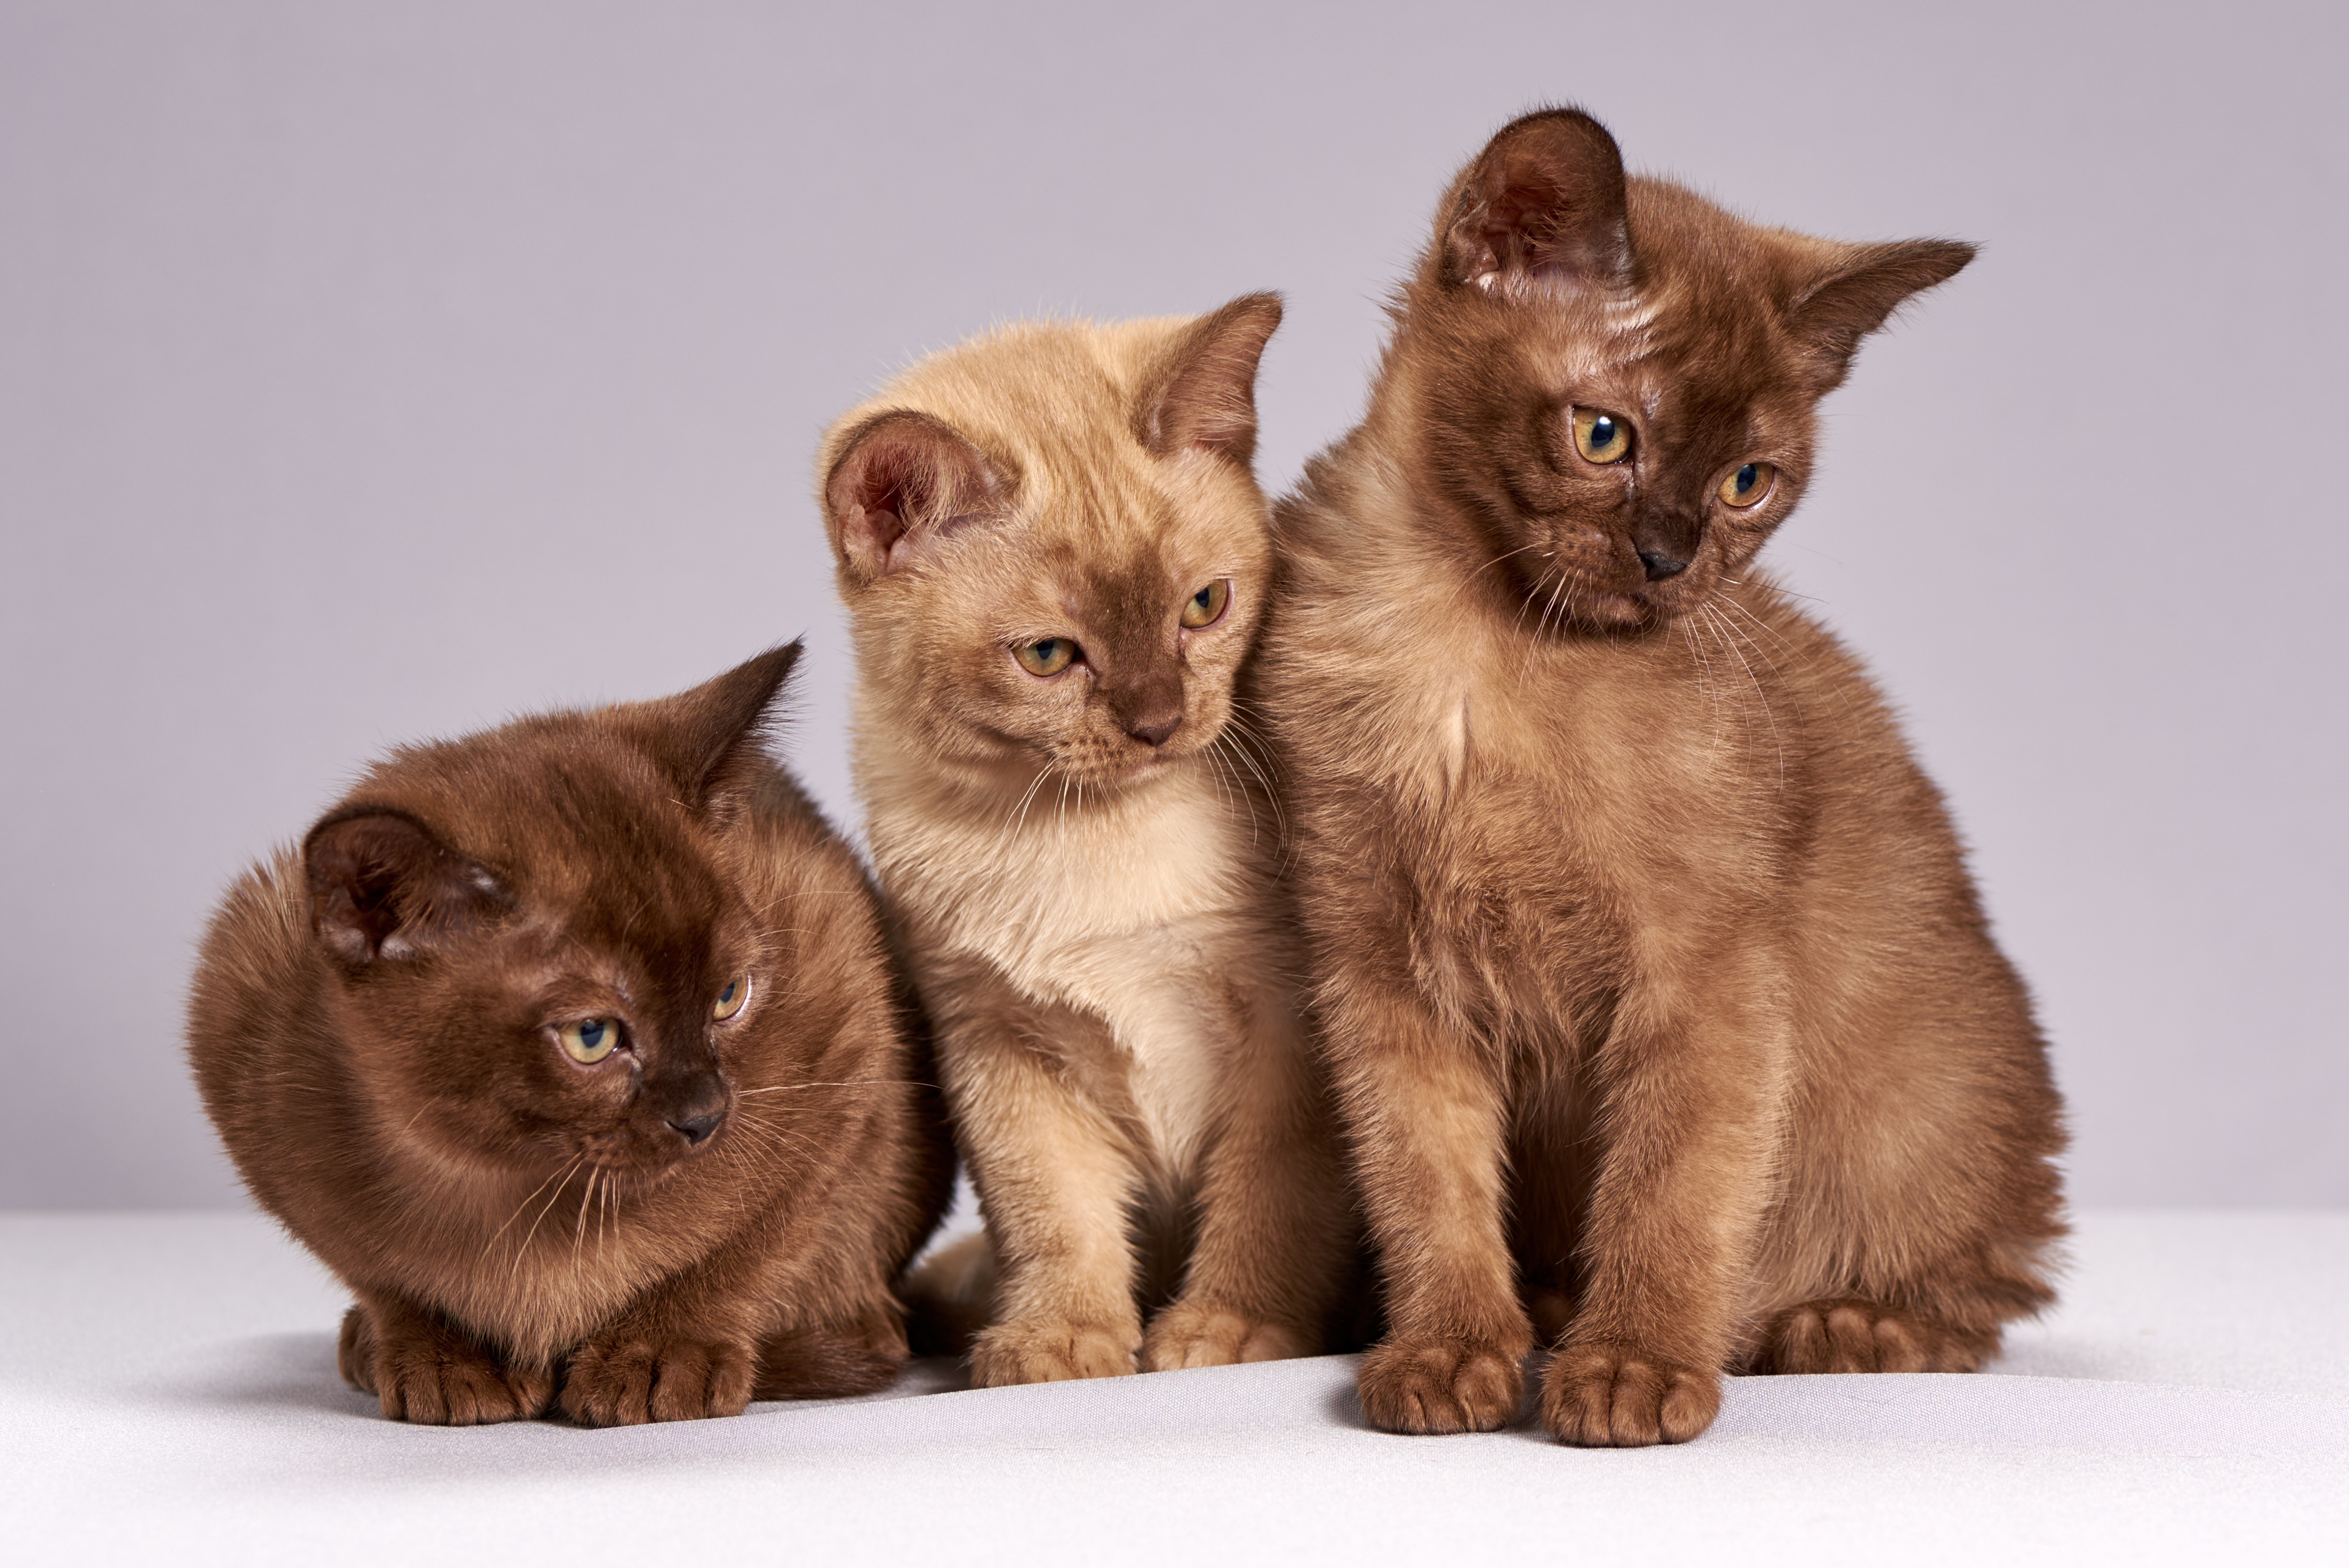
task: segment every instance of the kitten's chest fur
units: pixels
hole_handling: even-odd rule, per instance
[[[886,761],[867,767],[868,833],[882,881],[905,918],[919,971],[977,961],[990,966],[1015,992],[1047,1008],[1068,1008],[1100,1022],[1115,1059],[1086,1065],[1122,1079],[1155,1163],[1177,1175],[1189,1171],[1204,1140],[1220,1049],[1248,1023],[1278,971],[1256,890],[1259,883],[1245,808],[1198,765],[1107,801],[1063,802],[1048,787],[1021,817],[1015,802],[955,806]]]
[[[1565,1032],[1564,1046],[1587,1045],[1630,978],[1700,962],[1719,924],[1752,912],[1784,864],[1787,819],[1797,808],[1799,716],[1789,696],[1733,659],[1733,649],[1702,645],[1676,627],[1648,644],[1526,635],[1506,621],[1485,626],[1430,593],[1395,621],[1406,624],[1450,613],[1456,631],[1432,659],[1427,646],[1329,600],[1307,607],[1299,631],[1311,658],[1297,667],[1336,674],[1368,722],[1360,748],[1340,764],[1359,786],[1340,792],[1356,809],[1389,812],[1385,838],[1401,850],[1382,868],[1391,927],[1407,934],[1407,961],[1427,994],[1479,1000],[1482,1028],[1503,1037]],[[1554,960],[1563,950],[1578,956],[1564,970]]]

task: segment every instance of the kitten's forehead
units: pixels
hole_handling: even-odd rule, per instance
[[[1748,286],[1747,280],[1657,268],[1635,293],[1593,300],[1560,300],[1547,314],[1547,329],[1528,338],[1537,374],[1566,401],[1582,400],[1636,418],[1654,451],[1711,456],[1746,445],[1775,416],[1795,384],[1776,315],[1765,294]]]
[[[504,732],[409,753],[391,770],[378,772],[376,788],[411,810],[457,852],[480,861],[513,889],[536,916],[616,956],[628,954],[657,969],[689,961],[696,976],[713,931],[730,909],[729,886],[713,861],[697,815],[674,798],[674,787],[650,757],[592,728],[584,717],[576,729],[543,722],[533,732]]]

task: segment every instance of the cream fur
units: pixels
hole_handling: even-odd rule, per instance
[[[1232,695],[1268,598],[1272,560],[1266,505],[1248,472],[1256,358],[1279,311],[1270,296],[1249,296],[1198,320],[1019,325],[928,359],[836,425],[822,458],[823,504],[861,658],[854,762],[876,873],[896,915],[936,1037],[942,1083],[1000,1266],[999,1274],[962,1256],[912,1282],[941,1323],[991,1317],[972,1352],[979,1383],[1011,1383],[1308,1353],[1319,1347],[1351,1247],[1351,1220],[1321,1080],[1299,1025],[1300,965],[1276,873],[1275,809]],[[1019,649],[1064,638],[1081,650],[1057,676],[1027,673]],[[1221,616],[1196,628],[1180,622],[1185,602],[1218,581],[1229,590]],[[976,1314],[966,1293],[984,1286],[992,1299]]]

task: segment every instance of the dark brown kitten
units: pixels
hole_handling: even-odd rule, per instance
[[[561,1412],[595,1425],[736,1414],[752,1398],[853,1394],[887,1384],[907,1353],[893,1283],[944,1209],[952,1168],[923,1043],[867,881],[848,850],[763,749],[769,710],[799,651],[795,643],[667,700],[537,717],[453,742],[400,749],[380,764],[291,852],[249,872],[228,895],[206,938],[190,1007],[191,1054],[207,1107],[254,1198],[336,1272],[359,1300],[343,1324],[340,1369],[396,1419],[462,1425]]]
[[[1360,1373],[1364,1411],[1380,1427],[1419,1433],[1494,1428],[1514,1416],[1535,1331],[1552,1344],[1541,1413],[1558,1438],[1593,1445],[1686,1440],[1713,1418],[1722,1371],[1971,1370],[1996,1349],[2002,1322],[2047,1303],[2046,1251],[2059,1233],[2060,1110],[2023,986],[1991,940],[1943,806],[1855,661],[1749,566],[1811,476],[1816,402],[1844,379],[1856,348],[1905,298],[1955,274],[1972,250],[1949,242],[1849,245],[1744,223],[1673,184],[1626,178],[1612,138],[1583,114],[1551,110],[1508,126],[1458,178],[1409,285],[1365,423],[1318,461],[1279,515],[1288,576],[1268,627],[1260,682],[1288,764],[1318,999],[1387,1283],[1391,1332]]]

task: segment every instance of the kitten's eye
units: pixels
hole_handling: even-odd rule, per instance
[[[1759,462],[1750,462],[1742,466],[1723,481],[1718,491],[1719,497],[1732,508],[1745,509],[1759,504],[1772,490],[1776,472],[1773,464]]]
[[[1195,629],[1211,626],[1220,619],[1228,603],[1230,587],[1228,579],[1219,579],[1201,588],[1185,601],[1180,615],[1180,624],[1185,628]]]
[[[556,1032],[560,1043],[568,1054],[582,1064],[592,1064],[606,1058],[621,1042],[622,1031],[618,1021],[610,1019],[593,1019],[562,1025]]]
[[[1079,650],[1072,639],[1052,637],[1014,649],[1015,658],[1024,670],[1038,677],[1049,677],[1059,673],[1070,666]]]
[[[750,983],[746,975],[730,981],[721,992],[712,1009],[712,1018],[720,1021],[728,1020],[739,1013],[747,1002],[750,992]]]
[[[1597,464],[1613,464],[1629,456],[1631,446],[1631,432],[1628,422],[1612,413],[1578,408],[1572,410],[1572,424],[1577,450],[1587,460]]]

